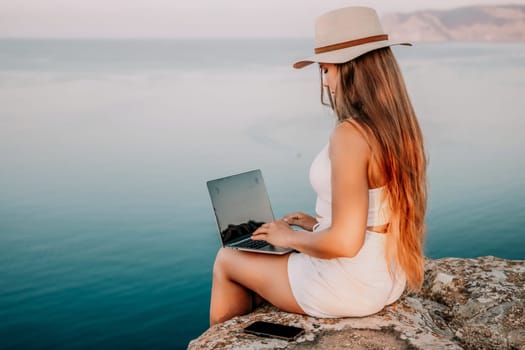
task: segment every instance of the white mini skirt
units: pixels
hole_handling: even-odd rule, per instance
[[[294,297],[305,313],[311,316],[327,318],[344,317],[358,317],[373,314],[380,311],[383,307],[396,301],[402,294],[406,285],[405,274],[399,269],[393,268],[394,276],[390,275],[385,259],[384,253],[386,238],[385,234],[367,231],[363,247],[355,257],[351,258],[319,259],[303,253],[293,253],[289,256],[288,265],[288,274],[291,287]],[[330,223],[322,223],[316,227],[313,232],[317,232],[329,227]]]

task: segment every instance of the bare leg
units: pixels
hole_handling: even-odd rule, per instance
[[[261,297],[261,296],[254,292],[253,291],[252,307],[252,311],[262,304],[264,301],[265,303],[265,299]]]
[[[303,314],[304,312],[297,303],[293,295],[289,284],[287,267],[289,255],[279,256],[245,252],[227,248],[221,248],[217,255],[214,267],[210,309],[210,325],[223,322],[233,317],[250,312],[255,305],[252,305],[252,291],[262,298],[281,309],[286,311]]]

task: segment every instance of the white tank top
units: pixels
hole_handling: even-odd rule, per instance
[[[394,302],[402,295],[406,284],[406,277],[402,269],[396,267],[395,263],[387,264],[385,257],[385,251],[387,235],[371,231],[366,231],[364,243],[357,255],[351,258],[319,259],[303,253],[292,253],[289,258],[288,265],[288,274],[291,287],[297,302],[308,315],[319,317],[339,317],[366,316],[377,312],[385,306]],[[329,145],[326,145],[312,163],[310,171],[310,177],[311,183],[317,195],[316,209],[319,215],[323,216],[314,228],[314,232],[321,232],[331,226],[331,166],[328,153]],[[384,188],[369,189],[368,226],[377,226],[387,223],[390,215],[386,204],[382,200]],[[390,274],[389,267],[391,267],[394,274]]]
[[[331,176],[331,163],[329,157],[329,145],[327,143],[311,164],[309,177],[312,186],[317,195],[316,206],[315,210],[317,214],[324,223],[331,222],[331,203],[332,199]],[[367,226],[380,226],[388,223],[390,214],[387,202],[383,197],[384,187],[369,189],[369,202]]]

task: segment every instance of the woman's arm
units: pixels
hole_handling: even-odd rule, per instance
[[[293,231],[284,221],[278,221],[261,226],[254,234],[254,239],[262,239],[279,246],[286,246],[315,257],[324,258],[351,257],[357,255],[364,242],[368,211],[368,164],[370,156],[370,148],[362,133],[349,123],[343,123],[335,129],[330,141],[330,153],[332,176],[332,226],[324,231],[313,233],[305,231]]]
[[[285,215],[282,220],[290,225],[292,225],[300,227],[307,231],[313,231],[314,226],[318,223],[317,219],[309,215],[302,212],[296,212],[290,213]]]

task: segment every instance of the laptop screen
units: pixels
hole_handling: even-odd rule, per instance
[[[261,225],[266,222],[274,221],[274,217],[262,175],[261,171],[258,169],[252,171],[208,181],[207,185],[216,220],[223,244],[227,244],[237,240],[241,237],[249,235]]]

